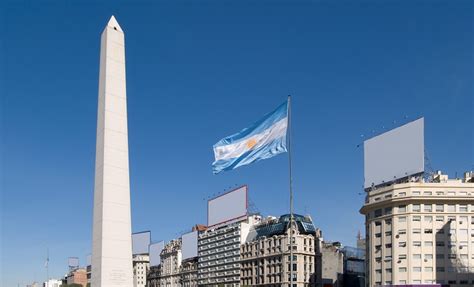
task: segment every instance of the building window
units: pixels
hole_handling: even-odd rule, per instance
[[[421,260],[421,254],[413,254],[413,259],[416,260]]]
[[[404,273],[407,272],[407,268],[405,267],[399,267],[399,271],[400,273]]]
[[[413,234],[421,234],[421,229],[417,228],[415,229],[413,229]]]
[[[374,217],[378,217],[382,216],[382,209],[378,209],[374,211]]]
[[[413,221],[416,222],[421,222],[421,216],[413,216]]]
[[[421,272],[421,267],[413,267],[413,272]]]
[[[436,212],[444,212],[444,205],[442,204],[436,204]]]
[[[424,212],[432,212],[432,205],[425,204],[424,207]]]
[[[424,219],[425,222],[431,223],[433,221],[433,217],[431,216],[425,216]]]
[[[423,194],[425,196],[431,196],[432,194],[432,192],[430,191],[424,191]]]
[[[425,247],[432,247],[433,245],[433,241],[425,241],[424,244]]]
[[[420,212],[421,208],[420,209],[420,204],[413,204],[412,207],[412,211],[415,212]]]
[[[407,212],[406,211],[406,205],[400,205],[398,208],[398,212],[401,213]]]
[[[456,212],[456,206],[453,204],[449,204],[447,210],[449,212]]]
[[[406,222],[406,217],[399,217],[398,220],[401,224],[402,223]]]
[[[416,247],[420,247],[421,245],[421,241],[413,241],[413,246]]]
[[[459,212],[468,212],[468,208],[467,205],[459,205]]]
[[[439,222],[444,222],[444,216],[436,216],[436,221]]]

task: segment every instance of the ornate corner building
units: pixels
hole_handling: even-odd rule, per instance
[[[415,182],[410,182],[399,183],[368,190],[365,204],[360,211],[366,218],[366,231],[367,237],[366,254],[367,286],[392,286],[411,284],[440,284],[456,287],[474,286],[474,174],[470,172],[465,173],[463,179],[450,179],[439,172],[427,181],[420,178]]]

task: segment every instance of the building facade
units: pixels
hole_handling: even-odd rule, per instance
[[[240,286],[240,245],[246,241],[251,227],[260,222],[261,217],[256,215],[252,215],[240,221],[209,228],[205,231],[199,234],[198,241],[198,286]]]
[[[160,255],[161,261],[160,286],[169,287],[176,287],[180,286],[180,269],[182,262],[182,254],[181,249],[182,243],[181,239],[177,239],[171,241],[165,245]]]
[[[316,251],[316,263],[317,267],[316,280],[316,286],[321,287],[343,287],[343,271],[344,257],[341,248],[341,244],[338,242],[324,242],[320,237],[317,242]]]
[[[365,286],[365,249],[346,246],[341,250],[344,256],[344,265],[343,282],[344,286],[363,287]]]
[[[198,280],[197,282],[198,274],[198,259],[197,257],[193,257],[185,260],[182,262],[180,270],[180,286],[185,287],[194,287],[198,286]]]
[[[133,258],[133,281],[134,287],[146,287],[147,281],[147,275],[149,268],[150,261],[149,260],[149,255],[145,254],[140,254],[142,255],[134,255]]]
[[[161,265],[157,265],[159,266],[150,266],[150,269],[148,270],[147,277],[147,287],[160,287],[161,269]]]
[[[241,255],[241,263],[240,280],[241,286],[314,286],[315,278],[315,239],[317,232],[312,222],[311,218],[295,215],[296,228],[294,230],[293,255],[293,267],[290,263],[290,246],[289,238],[290,234],[289,221],[289,215],[284,215],[279,218],[270,217],[264,220],[259,224],[254,226],[249,235],[247,242],[241,245],[240,253]],[[293,278],[291,278],[291,268],[293,271]]]
[[[422,179],[375,188],[367,190],[367,195],[365,204],[360,211],[366,218],[366,227],[367,241],[366,252],[367,286],[381,286],[415,284],[445,284],[451,287],[474,286],[474,181],[472,172],[465,173],[463,179],[450,179],[439,172],[428,181]]]
[[[68,285],[73,284],[78,284],[84,287],[86,287],[88,282],[87,281],[87,273],[86,269],[82,268],[78,268],[78,269],[71,270],[67,275],[66,278],[66,282]]]

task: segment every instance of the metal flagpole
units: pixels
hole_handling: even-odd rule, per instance
[[[290,239],[289,237],[290,242],[289,247],[290,245],[290,274],[289,287],[293,286],[293,232],[293,224],[294,220],[293,209],[293,200],[292,177],[292,171],[291,148],[291,95],[288,95],[288,152],[289,174],[289,182],[290,204]]]

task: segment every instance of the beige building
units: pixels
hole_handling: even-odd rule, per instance
[[[159,266],[150,266],[150,269],[148,270],[147,277],[147,287],[160,287],[161,269],[161,265],[157,265]]]
[[[173,240],[166,244],[160,255],[161,261],[161,267],[160,286],[169,287],[176,287],[180,286],[180,269],[182,262],[182,254],[181,250],[182,242],[181,238],[179,239]]]
[[[474,172],[466,173],[462,179],[450,179],[439,172],[429,182],[425,182],[422,178],[408,182],[389,185],[367,190],[366,204],[359,211],[366,216],[367,252],[367,285],[371,287],[379,285],[420,284],[447,284],[451,287],[457,287],[474,286]]]
[[[306,217],[295,215],[295,220],[298,227],[294,234],[293,257],[293,266],[290,265],[289,232],[289,215],[283,215],[279,219],[272,217],[267,218],[253,228],[249,235],[248,242],[241,245],[241,265],[240,278],[241,286],[314,286],[315,278],[315,265],[316,261],[315,240],[316,234],[320,232],[315,229],[310,217]],[[290,269],[293,269],[293,281],[290,275]]]
[[[194,287],[198,286],[197,282],[198,272],[198,259],[197,257],[193,257],[185,260],[182,262],[180,270],[180,286],[185,287]]]
[[[315,276],[316,286],[321,287],[331,286],[332,287],[341,287],[343,286],[344,256],[342,252],[341,245],[339,242],[325,242],[321,239],[317,241],[317,247],[316,274]]]
[[[145,254],[141,254],[143,255],[134,255],[133,258],[133,279],[134,287],[145,287],[147,283],[147,275],[149,268],[150,263],[149,259],[149,255]]]
[[[87,273],[86,269],[82,268],[77,268],[79,269],[71,270],[66,277],[66,282],[68,285],[73,284],[78,284],[84,287],[86,287],[87,283]]]

